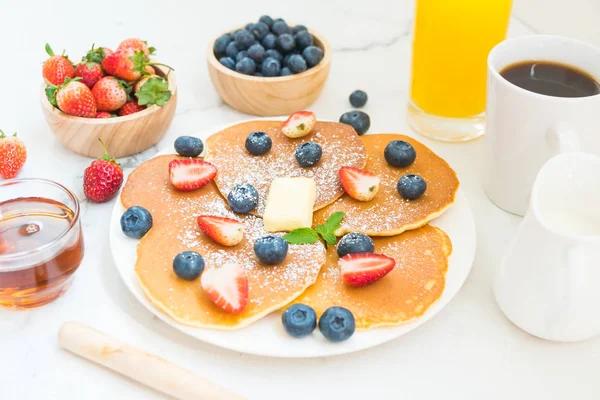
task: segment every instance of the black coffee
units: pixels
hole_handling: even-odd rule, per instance
[[[527,61],[511,65],[503,69],[500,73],[505,79],[517,86],[532,92],[549,96],[571,98],[592,96],[600,93],[600,84],[592,77],[588,74],[571,66],[545,61]]]

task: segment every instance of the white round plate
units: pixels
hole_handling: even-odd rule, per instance
[[[279,312],[275,312],[247,327],[233,331],[225,331],[195,328],[180,323],[155,308],[144,294],[134,271],[137,240],[129,238],[122,233],[120,226],[120,218],[124,210],[120,202],[116,200],[112,215],[109,234],[113,258],[123,281],[139,302],[164,322],[189,335],[205,342],[234,351],[257,355],[274,357],[301,358],[320,357],[348,353],[373,347],[404,335],[427,321],[443,309],[458,292],[468,275],[474,259],[476,244],[475,226],[471,210],[464,193],[459,189],[455,204],[440,217],[431,223],[445,231],[451,239],[453,248],[446,278],[446,286],[442,295],[419,319],[394,327],[385,327],[356,332],[349,340],[339,343],[328,343],[317,329],[311,336],[301,339],[296,339],[287,335],[282,326]],[[198,134],[197,137],[204,139],[214,133],[226,128],[227,125]],[[158,154],[174,153],[174,149],[170,148]]]

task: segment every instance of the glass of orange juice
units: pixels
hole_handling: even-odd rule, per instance
[[[512,0],[416,0],[412,55],[412,68],[408,114],[409,125],[423,135],[439,140],[454,142],[471,140],[483,135],[486,88],[486,68],[488,52],[497,44],[505,38],[509,22]]]

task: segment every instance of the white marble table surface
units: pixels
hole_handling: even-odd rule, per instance
[[[459,175],[477,221],[478,245],[473,271],[459,294],[440,314],[418,329],[397,340],[369,350],[338,357],[301,360],[271,359],[233,353],[191,339],[161,322],[139,304],[121,282],[110,255],[107,233],[112,203],[99,205],[83,202],[83,222],[87,253],[71,289],[56,302],[35,310],[20,312],[0,310],[0,399],[161,399],[159,394],[59,349],[55,335],[61,323],[75,319],[178,363],[252,399],[553,399],[600,399],[598,372],[600,339],[573,344],[552,343],[531,337],[508,322],[497,308],[491,289],[492,275],[520,219],[502,212],[489,202],[481,188],[482,142],[454,145],[423,141],[447,159]],[[64,47],[73,58],[79,57],[93,43],[114,47],[123,38],[134,36],[145,38],[158,49],[160,58],[175,67],[179,84],[179,104],[174,122],[159,146],[120,162],[129,171],[182,134],[248,118],[222,103],[209,83],[204,56],[209,39],[229,26],[247,22],[267,13],[312,26],[328,37],[334,50],[331,74],[323,94],[312,108],[320,118],[335,119],[350,108],[346,97],[356,88],[367,90],[370,100],[365,110],[372,116],[371,132],[408,132],[405,115],[409,71],[412,1],[288,1],[174,2],[150,0],[144,2],[106,1],[91,4],[62,1],[5,1],[0,2],[0,43],[4,58],[0,66],[2,85],[0,100],[0,129],[18,132],[27,144],[30,158],[20,176],[53,178],[75,190],[83,200],[81,177],[90,160],[69,152],[53,137],[43,118],[39,105],[40,71],[46,41],[58,51]],[[515,17],[511,20],[509,36],[535,33]]]

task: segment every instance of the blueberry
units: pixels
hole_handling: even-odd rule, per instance
[[[238,184],[232,189],[228,195],[227,200],[229,205],[234,212],[239,213],[248,213],[256,208],[258,204],[258,193],[252,185],[248,184]]]
[[[361,90],[356,90],[350,95],[349,100],[352,106],[356,108],[360,108],[364,106],[367,102],[368,98],[367,93]]]
[[[323,50],[318,47],[313,45],[307,47],[303,50],[302,54],[306,61],[309,68],[311,68],[318,64],[323,58]]]
[[[260,72],[256,72],[255,71],[254,76],[259,77],[264,77],[264,74]]]
[[[296,46],[299,50],[302,50],[307,47],[313,45],[313,37],[308,31],[304,30],[295,34],[294,37],[295,42]]]
[[[279,61],[276,59],[270,57],[265,59],[262,64],[262,73],[267,77],[274,77],[279,75],[281,66]]]
[[[226,67],[232,70],[235,70],[235,64],[236,64],[234,59],[230,57],[223,57],[219,59],[219,62]]]
[[[282,76],[286,76],[293,75],[292,71],[287,67],[285,67],[281,69],[280,75]]]
[[[305,142],[297,147],[295,154],[296,161],[303,167],[309,167],[313,166],[318,163],[322,156],[322,149],[320,145],[314,142]]]
[[[255,39],[254,35],[250,32],[246,30],[242,30],[242,31],[238,33],[235,39],[235,41],[239,49],[242,50],[248,49],[249,47],[255,43]]]
[[[293,304],[286,309],[282,314],[282,323],[284,328],[289,335],[298,338],[304,337],[312,333],[316,328],[317,321],[316,312],[309,306],[302,304]]]
[[[404,141],[398,140],[394,140],[388,143],[384,151],[384,156],[388,164],[392,166],[399,167],[406,167],[411,165],[415,161],[416,157],[416,152],[413,146],[409,143]]]
[[[204,269],[205,265],[204,260],[202,256],[196,252],[192,251],[185,251],[176,255],[173,261],[173,269],[175,273],[179,278],[187,280],[194,280],[201,274]]]
[[[250,31],[250,29],[253,24],[254,23],[248,23],[246,24],[244,29],[248,31]]]
[[[265,50],[263,46],[259,44],[254,44],[249,48],[247,52],[249,57],[253,59],[256,63],[262,63],[264,59],[265,54]]]
[[[196,157],[200,155],[203,151],[204,147],[202,140],[198,138],[190,136],[180,136],[175,140],[174,145],[176,152],[181,155],[187,157]]]
[[[264,48],[267,49],[275,49],[276,47],[276,37],[274,34],[270,33],[265,36],[265,37],[261,42]]]
[[[257,131],[249,134],[245,142],[245,146],[248,152],[253,155],[257,156],[265,154],[271,149],[272,145],[272,141],[270,137],[265,132],[261,131]]]
[[[224,55],[228,44],[232,41],[232,38],[230,34],[223,34],[225,35],[220,36],[215,42],[213,46],[213,52],[219,56]]]
[[[337,253],[339,258],[341,258],[348,254],[363,253],[373,253],[375,249],[373,241],[370,237],[366,235],[361,233],[353,232],[345,235],[341,238],[337,245]]]
[[[306,62],[302,56],[298,54],[293,54],[288,58],[286,66],[294,73],[299,73],[303,72],[307,70],[307,66]]]
[[[292,28],[293,35],[303,31],[307,31],[307,30],[306,26],[302,25],[297,25]]]
[[[264,57],[265,59],[269,58],[273,58],[280,62],[280,64],[283,60],[283,56],[279,51],[272,49],[268,49],[270,50],[266,50],[265,53]]]
[[[409,174],[404,176],[399,180],[397,185],[397,189],[399,193],[404,199],[411,200],[415,200],[422,196],[425,192],[427,187],[426,181],[418,175],[414,174]]]
[[[369,115],[361,111],[350,111],[345,113],[340,117],[339,122],[347,124],[352,126],[355,130],[359,136],[360,136],[367,132],[370,126],[370,120]]]
[[[243,50],[238,53],[235,58],[236,63],[242,60],[243,58],[248,57],[248,52],[245,50]]]
[[[250,32],[254,35],[257,40],[262,40],[266,35],[270,33],[270,31],[269,26],[264,23],[260,22],[257,23],[253,24],[252,24],[249,29]]]
[[[321,316],[318,323],[319,330],[327,340],[334,342],[340,342],[349,339],[353,334],[355,330],[355,320],[353,314],[348,310],[342,307],[333,306],[327,309]]]
[[[232,41],[227,45],[225,53],[227,57],[234,59],[239,52],[240,51],[235,41]]]
[[[243,74],[249,75],[253,75],[256,70],[256,63],[251,58],[247,57],[246,57],[237,62],[236,65],[236,71]]]
[[[286,33],[279,36],[278,37],[276,41],[277,48],[283,53],[288,53],[295,49],[295,42],[293,36],[290,34]]]
[[[120,220],[121,228],[125,235],[132,238],[139,239],[143,237],[151,228],[153,224],[152,216],[145,208],[138,206],[133,206],[126,210],[123,214]]]
[[[232,40],[236,40],[238,34],[243,31],[243,29],[239,29],[231,33]]]
[[[274,22],[272,18],[271,17],[267,15],[264,15],[259,18],[259,22],[261,22],[268,26],[270,28],[271,28]]]
[[[281,20],[277,20],[273,25],[271,29],[272,32],[278,36],[285,34],[292,34],[293,32],[292,30],[285,21]]]
[[[273,20],[273,22],[274,24],[278,22],[287,22],[282,18],[277,18]]]
[[[294,54],[288,54],[283,57],[283,65],[286,66],[287,66],[287,64],[289,60],[289,58]]]
[[[288,242],[280,236],[274,235],[267,235],[256,240],[254,244],[254,252],[258,259],[263,263],[269,265],[273,265],[281,263],[286,257],[288,250]]]

